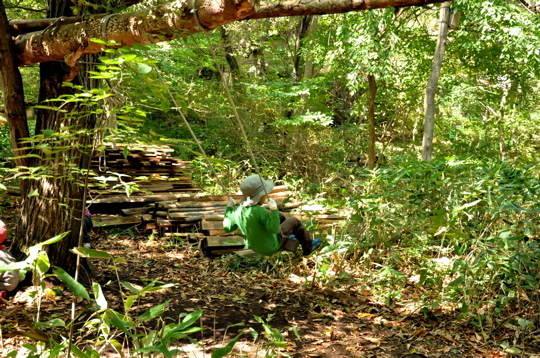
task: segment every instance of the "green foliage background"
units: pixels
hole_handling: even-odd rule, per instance
[[[457,0],[452,3],[453,14],[461,14],[461,23],[450,30],[437,96],[434,160],[428,164],[419,160],[423,118],[423,98],[433,56],[438,25],[438,7],[388,9],[319,17],[304,39],[297,36],[298,18],[270,19],[226,25],[227,41],[218,30],[209,33],[210,44],[204,33],[164,44],[107,52],[95,77],[105,78],[104,89],[116,98],[115,105],[104,108],[119,120],[113,135],[126,143],[155,142],[173,145],[179,158],[195,161],[197,182],[207,193],[221,192],[210,169],[211,164],[228,187],[235,190],[242,179],[255,171],[234,116],[226,95],[212,54],[213,50],[243,124],[249,144],[264,175],[291,188],[301,198],[347,214],[347,224],[341,230],[325,232],[312,227],[329,242],[320,258],[326,284],[339,284],[350,277],[390,303],[405,299],[406,285],[431,288],[414,300],[431,309],[444,307],[480,325],[487,315],[506,314],[522,302],[523,292],[529,300],[520,317],[538,325],[536,288],[540,282],[538,262],[539,178],[537,152],[540,147],[538,95],[540,68],[540,17],[527,11],[516,1],[487,1]],[[379,166],[371,171],[364,166],[368,145],[366,111],[368,75],[375,75],[378,87],[375,112]],[[178,113],[184,113],[209,158],[204,158]],[[30,98],[35,98],[35,72],[25,70],[24,75]],[[9,156],[6,126],[0,127],[1,160]],[[294,79],[294,60],[299,59],[301,71],[312,65],[314,74]],[[239,72],[232,72],[226,60],[226,53],[238,61]]]

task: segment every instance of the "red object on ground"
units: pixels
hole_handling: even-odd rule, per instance
[[[0,304],[4,302],[5,301],[7,301],[7,292],[6,290],[2,290],[1,292],[0,290]]]
[[[3,221],[0,220],[0,243],[4,242],[7,237],[7,228]]]

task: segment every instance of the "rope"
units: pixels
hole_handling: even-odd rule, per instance
[[[258,174],[261,184],[266,195],[268,198],[268,194],[262,177],[254,155],[245,132],[244,127],[240,118],[235,104],[230,93],[229,88],[224,78],[223,72],[218,62],[217,57],[213,48],[211,44],[209,35],[207,30],[202,25],[199,20],[196,9],[193,13],[198,26],[200,26],[204,33],[208,44],[208,48],[210,51],[216,66],[219,72],[222,83],[228,100],[230,104],[234,114],[234,118],[236,119],[236,123],[240,129],[243,138],[247,149],[257,174]]]
[[[159,70],[155,66],[154,68],[160,80],[164,85],[170,98],[174,105],[176,110],[180,115],[185,124],[203,156],[208,162],[210,165],[211,170],[219,184],[227,195],[229,197],[229,191],[220,179],[211,161],[208,157],[196,135],[192,129],[187,119],[181,110],[170,90],[163,79]]]

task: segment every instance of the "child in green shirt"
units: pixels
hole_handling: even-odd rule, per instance
[[[322,243],[321,239],[313,239],[302,223],[296,217],[285,218],[277,209],[277,204],[275,200],[267,197],[274,187],[273,181],[263,179],[256,174],[246,178],[240,186],[243,196],[238,207],[232,198],[228,199],[224,222],[224,231],[231,232],[239,229],[245,240],[247,248],[261,255],[270,256],[279,251],[290,236],[294,235],[302,247],[304,256],[308,256],[321,248]],[[269,211],[262,207],[266,200]]]

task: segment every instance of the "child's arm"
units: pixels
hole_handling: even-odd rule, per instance
[[[232,214],[234,210],[231,206],[226,208],[225,217],[223,223],[223,227],[225,232],[232,232],[238,229],[238,225],[236,223],[232,218]]]

